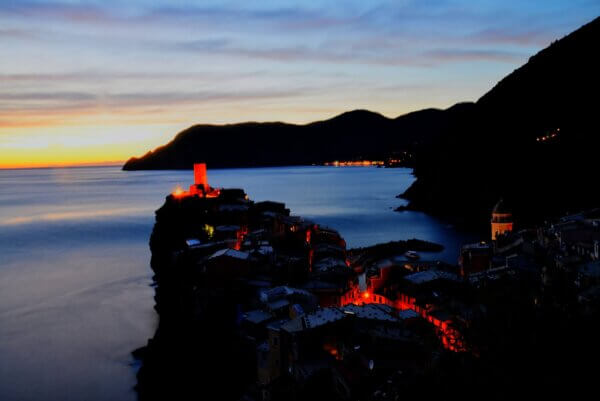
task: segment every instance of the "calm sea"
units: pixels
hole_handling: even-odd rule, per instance
[[[115,167],[0,170],[0,400],[135,400],[134,387],[136,368],[129,353],[152,337],[156,324],[148,245],[155,210],[163,203],[165,197],[178,183],[185,187],[192,182],[192,171],[124,172]],[[423,213],[413,212],[396,213],[392,209],[404,203],[395,197],[414,181],[409,169],[310,167],[209,170],[209,182],[215,187],[243,187],[253,200],[283,200],[297,214],[338,229],[351,247],[369,245],[390,240],[420,238],[444,244],[447,248],[443,253],[426,257],[455,262],[460,244],[473,238]]]

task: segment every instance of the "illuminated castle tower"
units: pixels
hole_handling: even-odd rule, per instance
[[[512,214],[508,208],[507,209],[502,199],[495,205],[492,212],[491,229],[491,238],[494,242],[499,235],[512,231],[513,227],[513,223]]]
[[[214,189],[209,186],[207,178],[206,163],[196,163],[194,166],[194,184],[190,185],[189,191],[185,191],[180,187],[178,185],[171,195],[176,199],[183,199],[189,197],[197,196],[207,198],[215,198],[219,196],[222,191],[218,188]]]
[[[210,190],[210,186],[208,184],[206,168],[206,163],[195,163],[194,166],[194,185],[191,186],[194,187],[202,186],[207,194]]]

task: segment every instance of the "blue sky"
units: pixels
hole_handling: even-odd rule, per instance
[[[33,157],[40,164],[54,153],[64,160],[88,153],[89,160],[118,160],[155,146],[172,137],[176,131],[194,123],[220,123],[253,120],[281,120],[300,123],[328,117],[350,109],[367,108],[391,117],[426,107],[447,107],[459,101],[476,100],[499,80],[545,46],[600,15],[600,1],[512,1],[447,1],[443,0],[345,1],[121,1],[0,1],[0,42],[3,48],[0,69],[0,160]]]

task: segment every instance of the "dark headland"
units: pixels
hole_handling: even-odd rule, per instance
[[[523,220],[538,222],[544,218],[582,209],[598,204],[600,195],[590,180],[600,173],[596,154],[600,144],[597,96],[600,91],[600,60],[597,49],[600,38],[600,19],[598,18],[530,57],[528,62],[503,79],[475,103],[461,103],[444,110],[426,109],[391,119],[366,110],[348,112],[328,120],[301,125],[278,122],[222,125],[195,125],[181,132],[169,143],[139,158],[132,158],[123,166],[125,170],[154,169],[190,169],[194,162],[205,161],[212,167],[239,167],[319,164],[327,161],[393,157],[393,153],[410,152],[414,157],[410,164],[417,180],[403,195],[409,202],[409,207],[460,221],[485,222],[490,209],[501,196],[514,204],[514,212]]]

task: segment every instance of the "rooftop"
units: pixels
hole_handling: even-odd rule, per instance
[[[224,256],[230,257],[242,260],[247,260],[250,256],[248,252],[238,251],[230,248],[227,248],[217,251],[208,258],[212,259]]]
[[[344,259],[331,257],[327,257],[317,261],[315,261],[313,266],[315,270],[320,271],[326,271],[335,268],[339,266],[347,268],[346,264]]]
[[[265,311],[261,310],[253,310],[246,312],[243,316],[243,318],[248,321],[255,324],[259,324],[268,320],[272,318],[271,314]]]
[[[290,303],[287,299],[283,298],[282,299],[278,299],[268,303],[267,308],[272,311],[273,311],[286,307],[290,305]]]
[[[398,317],[403,320],[408,319],[418,318],[419,316],[419,314],[413,310],[411,309],[407,309],[402,311],[401,310],[398,314]]]
[[[392,321],[390,322],[398,321],[398,319],[392,315],[392,309],[386,305],[372,304],[367,304],[361,306],[350,304],[341,308],[340,308],[344,313],[352,315],[362,319],[376,320],[383,321]]]
[[[439,279],[454,281],[460,281],[460,279],[457,275],[450,273],[442,271],[436,270],[428,270],[411,274],[404,277],[405,279],[414,284],[421,284],[427,282],[433,281]]]
[[[240,230],[240,226],[234,225],[223,225],[215,227],[215,230],[220,232],[231,231],[236,231]]]
[[[600,278],[600,261],[596,261],[594,262],[588,263],[583,265],[578,268],[578,272],[583,275],[589,277]]]
[[[201,241],[198,239],[188,239],[185,241],[187,246],[190,247],[196,246],[201,244]]]
[[[285,286],[276,287],[260,291],[259,297],[261,301],[265,303],[273,301],[285,297],[293,292],[289,287]]]
[[[325,308],[317,310],[316,312],[304,316],[304,321],[307,328],[312,328],[324,325],[325,324],[333,322],[338,321],[346,317],[346,316],[340,309],[336,308]]]
[[[223,204],[218,207],[218,210],[221,212],[227,211],[228,212],[240,211],[241,212],[246,211],[250,208],[249,207],[248,205],[240,204]]]
[[[480,242],[468,244],[463,245],[462,248],[464,250],[488,250],[492,247],[488,243],[481,241],[483,242]]]

